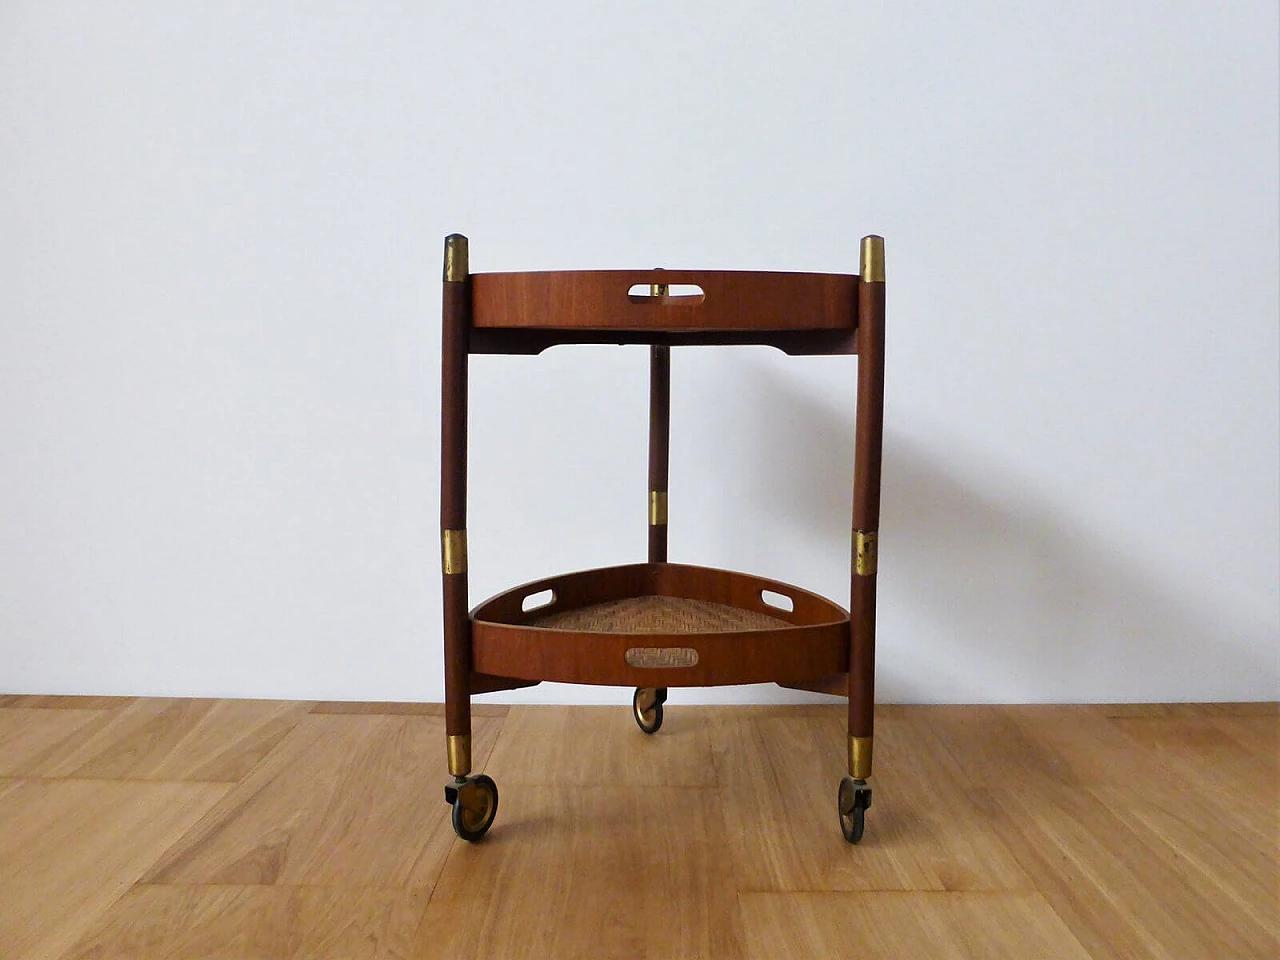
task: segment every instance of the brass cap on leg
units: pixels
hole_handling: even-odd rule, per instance
[[[857,737],[849,735],[849,775],[856,780],[865,780],[870,777],[872,768],[872,757],[873,737]]]
[[[465,777],[471,772],[471,734],[462,734],[460,735],[448,735],[447,740],[447,746],[449,773],[456,777]]]
[[[885,257],[883,237],[876,235],[870,235],[863,238],[861,242],[860,273],[862,282],[885,282]]]
[[[466,236],[459,234],[452,234],[445,238],[445,250],[443,278],[445,282],[457,282],[466,280],[469,274],[469,265],[468,240]]]

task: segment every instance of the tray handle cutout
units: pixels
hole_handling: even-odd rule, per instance
[[[521,605],[522,612],[529,613],[550,606],[555,603],[556,595],[553,589],[548,588],[528,595],[523,598]]]
[[[793,599],[783,594],[770,590],[765,589],[760,591],[760,597],[763,603],[766,605],[785,612],[794,612],[794,603]]]
[[[695,284],[660,284],[638,283],[632,285],[628,290],[628,298],[631,303],[644,305],[695,306],[705,301],[706,297],[703,288]]]

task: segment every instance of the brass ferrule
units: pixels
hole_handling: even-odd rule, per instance
[[[848,739],[849,747],[849,775],[856,780],[866,780],[871,776],[873,737],[857,737],[850,735]]]
[[[877,235],[870,235],[861,240],[860,272],[861,280],[865,283],[885,281],[885,263],[884,242],[883,238]]]
[[[448,735],[447,740],[447,746],[449,773],[456,777],[465,777],[471,772],[471,734],[462,734],[460,735]]]
[[[443,278],[445,282],[457,282],[466,280],[469,274],[468,238],[460,234],[450,234],[445,241],[445,252]]]
[[[668,521],[668,495],[666,491],[649,491],[649,522],[650,526],[666,525]]]
[[[855,571],[858,576],[871,576],[876,574],[878,565],[878,536],[876,532],[857,530],[854,534],[855,560]]]
[[[442,530],[442,565],[443,573],[447,575],[465,573],[467,569],[467,534],[465,529],[461,530]]]

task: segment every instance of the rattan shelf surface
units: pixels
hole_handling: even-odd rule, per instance
[[[537,627],[595,632],[639,634],[685,634],[785,628],[791,625],[777,617],[724,604],[682,597],[650,595],[609,601],[539,617],[531,623]]]

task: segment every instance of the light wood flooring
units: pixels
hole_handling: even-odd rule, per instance
[[[475,767],[495,777],[501,793],[497,823],[480,845],[455,840],[448,819],[443,720],[438,705],[35,697],[0,697],[0,958],[7,960],[202,958],[790,958],[1280,958],[1280,712],[1275,704],[1033,707],[885,707],[877,711],[875,792],[864,843],[847,846],[836,824],[835,795],[845,756],[844,707],[692,707],[669,703],[662,732],[647,738],[634,727],[628,703],[613,707],[475,707]]]

